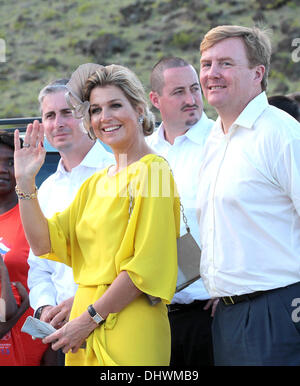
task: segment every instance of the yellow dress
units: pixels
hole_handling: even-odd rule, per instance
[[[121,312],[109,315],[104,324],[96,328],[87,338],[86,348],[66,355],[66,365],[159,365],[168,365],[170,358],[170,330],[166,306],[171,300],[175,291],[177,276],[177,252],[176,239],[179,235],[180,221],[180,204],[173,178],[165,159],[150,153],[112,177],[108,177],[106,169],[96,173],[82,185],[73,203],[63,212],[55,214],[48,222],[52,249],[50,253],[42,257],[65,263],[72,267],[75,281],[79,286],[75,296],[70,319],[77,317],[101,296],[121,271],[126,270],[136,287],[146,294],[161,298],[161,302],[153,306],[143,294],[124,308]]]

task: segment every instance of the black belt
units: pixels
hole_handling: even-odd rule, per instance
[[[267,290],[265,291],[257,291],[252,293],[240,295],[236,295],[232,296],[221,297],[222,300],[225,305],[231,305],[248,300],[251,300],[267,292],[271,291],[272,290]]]
[[[266,293],[284,288],[295,286],[300,284],[300,282],[296,282],[288,285],[284,287],[280,287],[267,290],[259,291],[247,294],[230,296],[222,297],[220,298],[226,306],[231,305],[248,300],[251,300]]]
[[[187,303],[179,304],[170,304],[167,306],[169,312],[182,311],[187,311],[187,310],[195,307],[196,306],[203,305],[203,306],[207,303],[208,299],[206,300],[196,300],[191,303],[185,304]]]

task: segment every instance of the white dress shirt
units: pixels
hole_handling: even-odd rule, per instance
[[[226,135],[222,131],[220,118],[218,118],[206,143],[200,175],[198,196],[200,235],[202,247],[202,255],[200,271],[206,287],[212,297],[241,294],[281,287],[300,281],[300,124],[285,112],[269,105],[264,91],[251,101],[232,125]]]
[[[38,200],[44,215],[49,219],[54,213],[62,211],[70,205],[82,183],[94,173],[114,163],[114,158],[112,154],[106,151],[102,145],[97,141],[79,165],[75,167],[69,172],[66,171],[60,159],[56,172],[47,178],[40,187],[38,193]],[[28,261],[30,267],[28,275],[28,286],[30,290],[29,298],[31,307],[35,310],[43,305],[56,305],[60,303],[64,300],[74,296],[77,286],[74,282],[72,269],[64,264],[37,257],[30,251]]]
[[[198,186],[197,182],[198,178],[199,168],[201,163],[203,150],[204,145],[214,121],[208,119],[205,113],[203,112],[199,121],[187,131],[184,135],[176,137],[173,145],[165,140],[163,122],[159,127],[150,137],[146,137],[147,143],[154,149],[156,153],[164,157],[169,163],[174,175],[180,197],[191,233],[199,245],[199,228],[196,215],[196,197]],[[200,279],[174,295],[172,303],[190,303],[196,300],[202,300],[209,299],[209,295],[204,287],[202,280]],[[183,221],[181,219],[181,235],[186,233],[186,229]]]

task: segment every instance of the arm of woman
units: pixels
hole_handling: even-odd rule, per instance
[[[35,182],[35,178],[37,174],[44,162],[46,152],[43,146],[44,131],[42,125],[36,120],[33,124],[29,124],[26,131],[23,148],[21,148],[18,130],[15,130],[15,151],[14,155],[15,175],[17,187],[22,193],[32,194],[36,191]],[[42,255],[50,252],[51,246],[47,221],[40,208],[37,198],[23,199],[19,197],[19,204],[21,219],[27,239],[35,255]]]
[[[66,353],[71,349],[74,354],[78,350],[84,341],[98,325],[91,317],[87,310],[78,317],[69,322],[56,332],[43,339],[43,343],[52,343],[52,347],[55,351],[62,347],[63,352]],[[93,305],[97,313],[106,319],[109,313],[115,313],[119,312],[142,293],[133,283],[126,271],[122,271],[113,282],[103,295]]]
[[[134,284],[126,271],[121,271],[120,273],[103,295],[94,303],[94,307],[97,313],[99,313],[105,320],[109,313],[118,313],[125,307],[139,296],[143,292],[137,288]]]
[[[4,262],[1,253],[0,256],[0,271],[1,293],[1,299],[0,320],[4,322],[12,318],[16,312],[18,307],[14,296],[12,291],[11,284],[7,268]]]
[[[8,333],[14,326],[18,321],[20,318],[28,308],[29,306],[29,297],[27,292],[24,286],[19,282],[15,283],[21,298],[21,302],[20,306],[12,317],[12,318],[6,321],[7,322],[0,323],[0,339]]]

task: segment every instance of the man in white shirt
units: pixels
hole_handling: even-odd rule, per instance
[[[65,98],[67,80],[63,79],[52,82],[42,89],[39,95],[39,100],[45,134],[49,143],[59,151],[61,158],[58,165],[57,171],[43,182],[38,193],[39,203],[46,217],[50,217],[56,212],[64,210],[71,203],[82,183],[95,172],[113,163],[113,156],[97,141],[91,140],[81,125],[79,120],[74,118]],[[77,286],[74,282],[72,269],[63,264],[37,257],[30,251],[28,262],[30,267],[28,277],[28,284],[30,291],[30,303],[35,312],[35,316],[43,321],[50,322],[54,327],[58,327],[68,320]]]
[[[199,234],[196,213],[197,178],[202,157],[202,150],[213,123],[203,111],[203,104],[198,75],[194,68],[183,59],[170,57],[161,59],[153,68],[151,75],[151,87],[150,98],[152,103],[160,112],[163,121],[159,127],[151,136],[146,138],[147,142],[156,152],[167,159],[173,172],[189,227],[194,238],[199,244]],[[212,317],[207,305],[209,297],[201,279],[175,294],[169,309],[169,316],[172,340],[171,365],[192,366],[212,365],[211,321]],[[181,234],[187,233],[183,222],[181,221]]]
[[[217,110],[219,116],[206,143],[200,175],[198,195],[200,238],[202,247],[201,274],[211,297],[221,297],[213,321],[214,358],[216,365],[300,365],[300,323],[295,312],[300,300],[300,124],[285,112],[269,105],[265,93],[271,53],[271,44],[266,33],[256,28],[248,28],[237,26],[218,26],[206,34],[200,46],[201,56],[200,82],[207,101]]]

